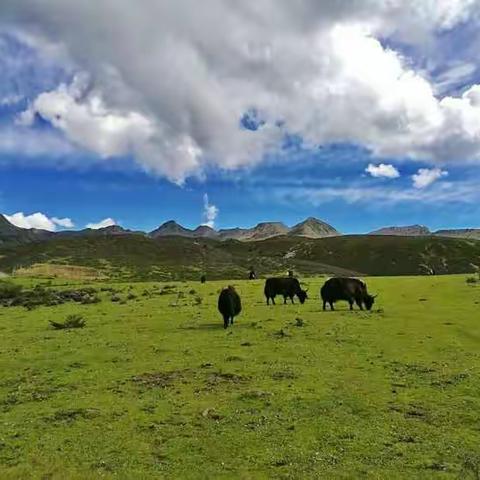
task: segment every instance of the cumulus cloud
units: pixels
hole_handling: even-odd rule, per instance
[[[378,165],[369,164],[365,170],[368,173],[373,177],[378,178],[389,178],[391,179],[400,177],[400,174],[397,168],[390,164],[384,164],[382,163]]]
[[[219,211],[218,207],[214,205],[209,203],[208,194],[205,193],[203,199],[204,204],[203,215],[204,223],[201,224],[207,226],[211,228],[215,228],[215,221],[218,215]]]
[[[18,212],[11,215],[5,215],[8,221],[17,227],[29,229],[32,228],[41,229],[49,231],[56,231],[57,227],[70,228],[74,227],[74,224],[70,218],[58,218],[56,217],[50,218],[46,215],[40,212],[27,215],[22,212]]]
[[[117,222],[113,219],[109,217],[102,220],[96,223],[88,223],[85,228],[95,229],[99,229],[111,226],[117,225]]]
[[[448,172],[437,168],[432,169],[420,168],[417,173],[412,176],[413,186],[418,189],[422,189],[427,187],[439,179],[443,177],[448,175]]]
[[[136,153],[147,143],[153,132],[153,126],[147,118],[135,112],[129,112],[125,114],[116,113],[106,108],[101,97],[96,93],[92,93],[82,101],[82,96],[88,85],[82,76],[77,76],[70,85],[61,84],[57,90],[40,94],[29,108],[19,116],[18,123],[25,126],[32,125],[37,114],[65,133],[70,140],[81,147],[88,149],[105,158]]]
[[[286,132],[301,136],[307,146],[339,141],[364,145],[375,154],[431,160],[480,159],[480,104],[476,99],[479,86],[472,85],[461,97],[437,97],[434,83],[411,65],[415,64],[379,41],[389,37],[420,45],[435,40],[435,33],[448,30],[466,21],[475,21],[479,0],[393,0],[299,1],[245,0],[238,4],[222,0],[211,0],[199,11],[192,0],[156,0],[83,2],[19,0],[2,0],[2,20],[43,45],[60,45],[86,81],[76,81],[39,94],[22,118],[27,125],[39,114],[74,143],[105,158],[132,154],[142,167],[180,183],[189,175],[200,175],[211,166],[229,169],[258,164],[268,153],[278,152]],[[254,131],[241,127],[240,120],[247,111],[258,111],[259,127]],[[444,83],[470,72],[465,67],[446,75]]]
[[[0,126],[0,154],[12,156],[23,156],[27,158],[36,158],[40,157],[44,160],[58,159],[69,159],[75,152],[75,148],[57,133],[52,131],[43,131],[32,129],[27,129],[16,126]],[[1,163],[7,158],[0,158]]]

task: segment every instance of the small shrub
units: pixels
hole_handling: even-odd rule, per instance
[[[81,304],[95,304],[100,302],[101,301],[99,297],[95,295],[94,295],[86,294],[88,295],[84,295],[80,301]]]
[[[108,292],[115,293],[115,289],[112,287],[102,287],[100,290],[103,292]]]
[[[127,297],[128,300],[133,300],[137,298],[137,296],[135,294],[131,293],[129,293]]]
[[[298,327],[303,327],[304,325],[304,320],[301,318],[297,317],[296,320],[295,326],[296,325]]]
[[[469,453],[465,453],[463,459],[462,466],[459,478],[463,478],[467,479],[478,480],[480,479],[480,458],[475,454]]]
[[[477,279],[474,277],[469,277],[466,279],[466,283],[469,284],[475,284],[477,283]]]
[[[194,305],[201,305],[203,300],[202,297],[198,296],[196,296],[194,300]]]
[[[169,285],[167,285],[163,287],[159,292],[160,295],[165,295],[172,294],[176,293],[175,286]]]
[[[191,289],[189,292],[190,295],[195,295],[196,293],[195,289]]]
[[[11,282],[5,281],[0,281],[0,300],[7,300],[12,299],[20,295],[22,291],[22,287],[21,285],[17,285]]]
[[[63,323],[53,322],[55,321],[50,321],[51,326],[56,329],[66,329],[83,328],[85,325],[85,321],[81,315],[76,314],[68,315]]]
[[[119,295],[114,294],[111,298],[111,302],[119,302],[121,301],[121,297]]]

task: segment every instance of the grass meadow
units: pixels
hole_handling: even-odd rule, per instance
[[[310,298],[305,305],[285,305],[277,298],[277,305],[267,307],[263,295],[263,281],[232,281],[242,298],[243,312],[226,332],[216,306],[219,289],[229,282],[127,283],[90,282],[98,291],[102,302],[89,305],[71,303],[28,310],[22,307],[0,307],[0,479],[13,479],[353,479],[457,479],[480,479],[480,283],[467,284],[465,275],[450,276],[366,278],[370,292],[379,295],[372,312],[348,311],[347,303],[338,303],[336,312],[322,312],[318,292],[325,278],[307,278]],[[69,314],[81,315],[87,324],[82,329],[54,330],[48,321],[62,322]],[[46,282],[24,278],[15,280],[26,285]],[[119,290],[113,302],[109,286]]]

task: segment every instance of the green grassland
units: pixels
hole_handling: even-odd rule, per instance
[[[161,283],[93,283],[103,301],[90,305],[71,303],[28,310],[21,307],[0,308],[0,479],[269,479],[366,478],[377,479],[480,478],[480,284],[467,284],[465,275],[417,277],[368,277],[369,291],[380,294],[372,312],[348,311],[346,304],[339,304],[336,312],[322,312],[318,292],[324,278],[307,278],[311,298],[305,304],[266,306],[262,295],[263,281],[232,281],[242,296],[244,309],[232,328],[225,331],[216,304],[219,290],[227,282],[169,282],[170,288]],[[82,314],[87,326],[76,330],[53,330],[48,321],[62,322],[68,314]],[[99,289],[111,286],[120,290],[121,301],[111,302],[111,292]],[[21,279],[29,287],[36,281]]]

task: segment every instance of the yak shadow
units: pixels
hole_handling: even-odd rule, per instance
[[[241,324],[234,323],[231,327],[230,325],[227,329],[224,329],[224,326],[222,322],[218,322],[216,323],[202,323],[195,325],[187,325],[178,327],[179,329],[186,330],[225,330],[238,329]]]

